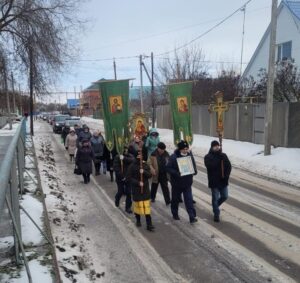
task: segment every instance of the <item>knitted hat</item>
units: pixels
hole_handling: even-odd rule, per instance
[[[220,146],[220,143],[216,140],[215,140],[211,142],[211,148],[215,147],[216,146]]]
[[[183,141],[181,141],[177,144],[177,148],[180,150],[187,148],[189,148],[189,144],[185,141],[181,140]]]
[[[166,145],[162,142],[160,142],[157,144],[157,148],[162,149],[160,150],[165,150],[166,149]]]

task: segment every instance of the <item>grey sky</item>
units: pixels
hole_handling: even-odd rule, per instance
[[[155,55],[172,49],[193,39],[244,4],[247,0],[212,0],[208,1],[200,0],[154,0],[150,1],[142,0],[105,0],[91,0],[82,5],[83,12],[89,21],[85,33],[81,36],[78,44],[82,51],[80,61],[62,78],[59,89],[72,92],[75,85],[79,89],[80,84],[84,88],[94,81],[100,78],[113,78],[112,61],[92,61],[96,59],[109,58],[143,54],[150,55],[151,50]],[[239,69],[241,46],[243,13],[239,12],[225,23],[201,39],[196,42],[204,51],[206,60],[215,61],[237,62],[236,68]],[[244,62],[248,62],[268,25],[270,20],[271,0],[253,0],[247,7],[245,34]],[[136,78],[133,85],[139,85],[138,57],[133,59],[117,60],[117,68],[118,78]],[[210,70],[214,74],[220,67],[220,63],[211,63]],[[155,58],[155,65],[159,62]],[[181,28],[191,26],[184,29]]]

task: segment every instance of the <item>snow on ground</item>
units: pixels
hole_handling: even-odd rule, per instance
[[[43,238],[40,232],[24,212],[25,211],[21,210],[21,217],[22,235],[23,243],[26,245],[38,245],[42,242]],[[39,227],[43,227],[42,214],[43,216],[43,206],[41,202],[36,198],[29,194],[25,194],[20,202],[23,207],[30,215],[32,217]]]
[[[229,157],[232,163],[235,167],[269,178],[270,178],[295,186],[300,187],[300,148],[284,148],[280,147],[276,148],[272,148],[272,156],[264,156],[263,151],[265,146],[246,142],[224,139],[223,144],[223,150]],[[194,142],[192,147],[194,155],[202,157],[208,152],[211,141],[217,138],[213,137],[200,135],[194,135]],[[173,151],[174,147],[173,142],[173,131],[166,129],[158,129],[160,134],[161,141],[166,143],[170,151]],[[81,120],[89,126],[91,130],[99,129],[99,130],[104,131],[104,125],[102,120],[98,120],[91,118],[83,117]]]
[[[38,260],[34,259],[34,260],[29,261],[29,267],[31,274],[32,278],[32,282],[41,283],[53,283],[53,280],[49,274],[51,272],[48,267],[42,264],[40,260]],[[28,282],[27,275],[25,268],[25,266],[23,266],[21,271],[16,275],[14,276],[18,278],[12,278],[11,279],[9,275],[6,275],[1,279],[3,283],[23,283]]]
[[[13,236],[9,236],[5,237],[1,237],[0,240],[0,250],[3,249],[5,249],[12,246],[14,244],[14,240]]]
[[[84,196],[85,192],[81,191],[85,188],[80,182],[82,178],[73,174],[73,170],[74,164],[69,163],[64,155],[59,154],[59,161],[57,158],[57,150],[49,135],[38,135],[38,123],[36,129],[37,133],[34,138],[34,142],[38,159],[38,166],[40,173],[43,190],[46,196],[45,200],[49,217],[51,229],[55,244],[58,264],[60,271],[62,282],[102,282],[105,275],[105,271],[102,262],[96,260],[101,256],[95,257],[90,255],[88,247],[91,240],[87,235],[84,225],[79,217],[81,215],[80,211],[86,209],[87,202]],[[69,191],[78,191],[76,193]]]
[[[17,122],[12,124],[12,129],[9,129],[9,125],[8,124],[6,125],[1,129],[0,130],[0,136],[13,136],[17,129],[20,124],[20,122]]]
[[[24,211],[20,209],[21,231],[22,239],[27,257],[32,278],[32,282],[53,283],[53,274],[52,257],[48,253],[48,245],[40,232],[25,213]],[[33,219],[42,230],[44,230],[44,209],[38,188],[37,181],[37,172],[34,162],[34,156],[28,151],[25,157],[25,166],[27,174],[24,174],[24,193],[20,199],[20,204]],[[8,257],[6,260],[1,263],[0,274],[0,282],[11,283],[23,283],[28,282],[26,270],[24,265],[18,268],[14,265],[13,258]],[[0,249],[12,248],[14,244],[14,240],[13,236],[8,236],[6,237],[0,238]],[[9,130],[7,125],[4,130],[0,130],[0,136],[7,135],[5,136],[13,135],[20,123],[16,124],[13,124],[13,130]],[[26,146],[31,146],[31,142],[27,141]]]

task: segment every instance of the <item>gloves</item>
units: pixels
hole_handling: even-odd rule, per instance
[[[66,148],[67,151],[68,149],[68,147],[64,147]]]

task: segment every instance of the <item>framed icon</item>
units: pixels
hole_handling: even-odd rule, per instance
[[[114,114],[121,113],[123,109],[122,97],[120,96],[113,96],[109,97],[110,106],[110,110],[112,114]]]
[[[187,156],[185,157],[181,157],[177,158],[177,162],[179,169],[180,175],[183,176],[191,175],[195,174],[195,169],[192,160],[191,156]]]
[[[177,104],[178,112],[183,113],[184,113],[188,112],[189,108],[188,110],[188,104],[187,97],[178,97],[177,100]]]

